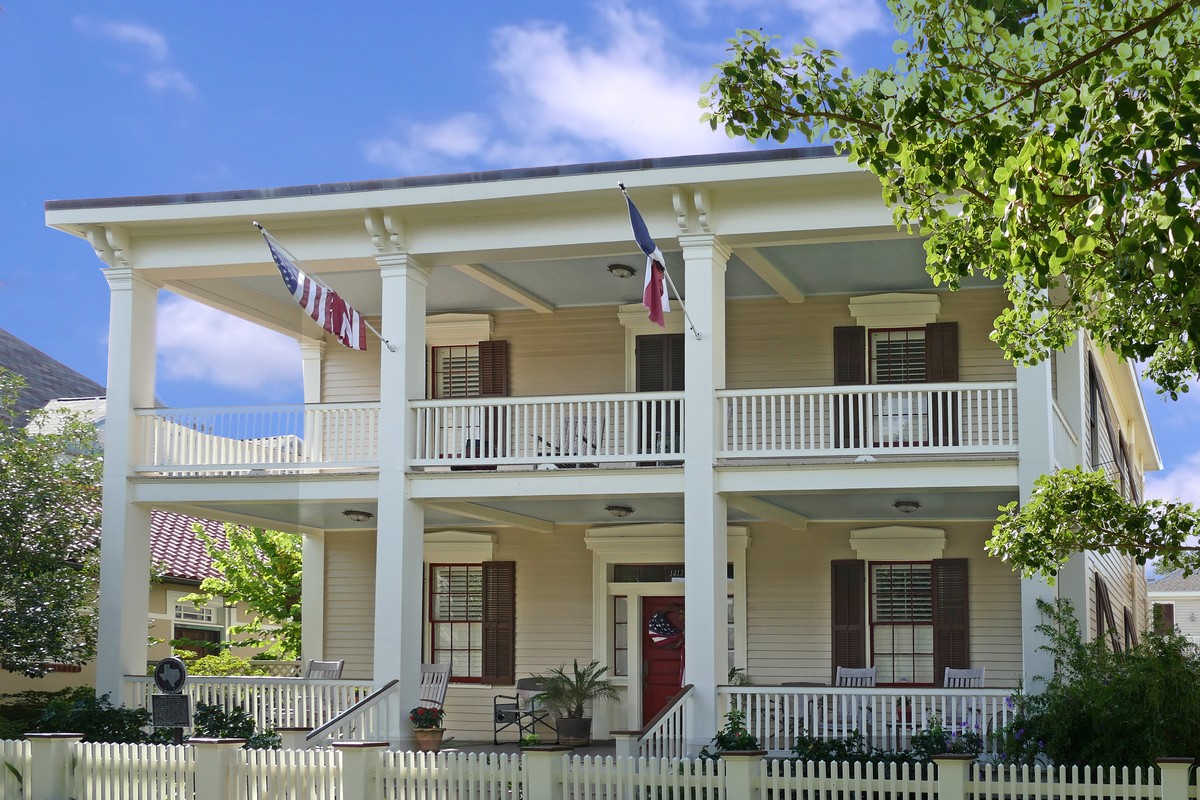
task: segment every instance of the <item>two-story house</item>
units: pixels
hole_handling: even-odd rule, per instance
[[[1081,554],[1050,584],[1021,578],[983,549],[999,505],[1027,496],[1037,475],[1066,464],[1104,465],[1135,495],[1143,472],[1160,466],[1132,367],[1082,340],[1032,367],[1013,367],[988,337],[1007,296],[997,284],[975,277],[954,293],[938,290],[925,272],[921,239],[896,230],[876,181],[827,149],[811,148],[184,195],[47,202],[47,222],[90,243],[111,286],[108,448],[105,479],[99,690],[118,693],[145,658],[146,594],[132,576],[146,573],[150,508],[299,531],[305,535],[304,656],[346,659],[346,676],[396,684],[404,710],[415,703],[421,662],[451,662],[447,725],[459,738],[492,738],[492,695],[510,691],[514,679],[577,659],[602,661],[622,687],[623,702],[596,709],[597,734],[642,726],[680,687],[692,684],[686,735],[692,746],[712,738],[729,669],[743,668],[755,684],[830,683],[837,667],[875,666],[878,687],[940,687],[945,667],[985,666],[987,687],[1010,687],[1053,669],[1035,631],[1038,598],[1070,597],[1093,636],[1115,624],[1132,636],[1149,620],[1141,568],[1109,554]],[[159,291],[176,293],[298,339],[303,360],[305,404],[293,408],[153,408],[156,316]],[[289,295],[254,220],[380,330],[365,352],[346,348],[324,333]],[[641,306],[644,269],[617,182],[624,181],[660,248],[687,313],[675,302],[660,329]]]

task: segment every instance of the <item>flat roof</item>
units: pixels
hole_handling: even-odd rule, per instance
[[[169,205],[312,196],[446,185],[488,183],[550,177],[609,173],[672,168],[822,158],[838,155],[832,145],[665,157],[445,174],[240,190],[83,199],[49,200],[44,203],[45,211]]]

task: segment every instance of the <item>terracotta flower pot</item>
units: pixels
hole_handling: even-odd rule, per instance
[[[419,751],[424,752],[439,752],[441,745],[445,729],[443,728],[415,728],[413,732]]]

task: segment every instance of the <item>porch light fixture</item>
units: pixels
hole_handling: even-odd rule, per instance
[[[361,523],[370,520],[374,515],[373,513],[361,510],[347,509],[342,512],[344,516],[353,521]]]
[[[898,500],[893,505],[896,510],[905,514],[910,514],[918,510],[921,506],[920,502],[909,500]]]
[[[607,271],[612,275],[621,279],[627,279],[636,274],[636,269],[627,265],[618,263],[614,263],[607,266]]]
[[[614,517],[617,518],[624,518],[632,514],[634,509],[628,505],[612,504],[604,506],[604,510]]]

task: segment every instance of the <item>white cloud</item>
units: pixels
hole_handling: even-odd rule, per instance
[[[699,88],[707,78],[709,67],[685,63],[676,57],[672,33],[655,17],[619,2],[598,8],[599,22],[583,41],[565,26],[540,22],[504,26],[494,31],[492,69],[502,82],[489,112],[462,114],[428,124],[402,124],[395,135],[375,138],[363,145],[364,155],[370,162],[402,171],[460,168],[482,162],[488,166],[507,167],[626,157],[663,156],[724,151],[748,146],[700,123]]]
[[[1166,500],[1180,500],[1200,505],[1200,452],[1195,452],[1184,459],[1182,464],[1162,474],[1151,473],[1146,475],[1145,484],[1145,494],[1150,497]]]
[[[181,71],[170,69],[156,69],[146,74],[146,82],[153,90],[160,91],[173,92],[190,97],[196,95],[196,88]]]
[[[165,66],[170,58],[170,47],[166,36],[156,29],[136,23],[99,20],[84,16],[76,16],[73,21],[76,29],[88,35],[100,37],[122,46],[127,50],[134,50],[153,65],[144,74],[145,83],[154,91],[175,93],[187,97],[195,96],[196,88],[181,70]]]
[[[175,380],[206,382],[219,387],[275,394],[279,384],[298,385],[301,378],[301,366],[298,345],[293,339],[178,296],[169,296],[161,302],[158,312],[158,352],[164,377]]]
[[[734,9],[740,16],[749,15],[764,22],[779,23],[781,14],[802,17],[799,24],[791,24],[796,30],[795,40],[811,35],[823,47],[841,47],[861,33],[892,31],[891,15],[887,13],[881,0],[787,0],[781,3],[776,0],[679,0],[695,19],[706,22],[714,10],[722,8]]]

